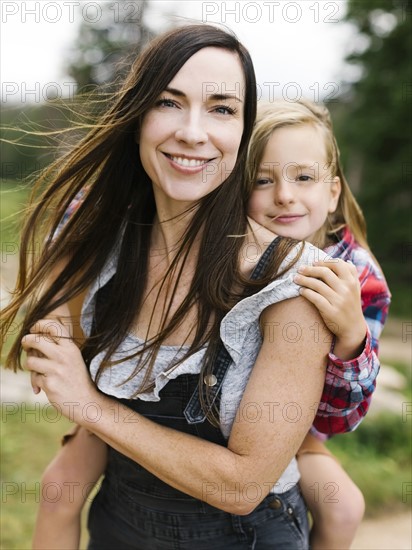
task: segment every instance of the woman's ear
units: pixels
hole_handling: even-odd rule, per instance
[[[332,214],[336,210],[341,192],[341,183],[340,178],[336,176],[337,177],[334,177],[330,185],[330,198],[328,212]]]

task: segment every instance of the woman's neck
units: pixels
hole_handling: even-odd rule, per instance
[[[152,231],[150,248],[152,256],[157,256],[161,259],[165,260],[169,266],[173,261],[181,247],[186,233],[193,216],[193,211],[189,212],[185,212],[170,217],[157,213],[155,217]],[[200,239],[198,234],[195,239],[195,243],[199,243]],[[191,251],[197,250],[197,245]]]

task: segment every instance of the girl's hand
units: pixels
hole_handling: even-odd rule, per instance
[[[71,420],[81,423],[81,416],[84,406],[96,399],[97,391],[90,377],[78,346],[74,343],[67,328],[58,320],[44,319],[39,321],[30,329],[30,333],[22,338],[22,346],[27,354],[26,368],[31,372],[31,381],[34,392],[45,391],[49,401]]]
[[[367,326],[362,311],[360,286],[357,269],[352,263],[337,259],[316,262],[312,265],[301,266],[298,270],[298,274],[294,276],[294,281],[301,286],[300,294],[313,304],[318,310],[329,329],[336,337],[334,354],[344,361],[357,357],[362,350],[367,330]]]

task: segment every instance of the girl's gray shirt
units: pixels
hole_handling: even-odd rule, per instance
[[[306,265],[325,258],[327,254],[312,245],[305,243],[300,258],[282,277],[274,281],[255,294],[240,301],[222,320],[220,330],[221,338],[232,359],[231,363],[223,383],[220,404],[220,428],[225,438],[229,437],[233,423],[242,415],[250,421],[257,422],[260,412],[250,403],[244,411],[238,410],[246,386],[262,343],[262,336],[259,323],[261,313],[269,306],[280,301],[298,296],[300,287],[292,280],[300,265]],[[169,381],[183,374],[196,374],[200,372],[206,347],[204,347],[175,367],[171,367],[186,351],[188,347],[162,345],[157,356],[153,371],[154,388],[150,391],[139,394],[137,398],[147,401],[160,401],[159,392]],[[136,367],[136,359],[126,359],[121,363],[105,369],[99,379],[97,386],[103,392],[118,398],[131,399],[143,381],[144,372],[139,372],[125,383]],[[115,250],[106,263],[102,271],[89,290],[83,305],[81,317],[81,324],[86,336],[90,335],[93,321],[97,291],[109,281],[116,271],[119,250]],[[286,491],[299,481],[300,474],[294,457],[279,479],[271,488],[271,492],[281,493]],[[112,359],[120,360],[137,351],[143,342],[133,334],[129,334],[120,345]],[[104,355],[103,351],[92,359],[90,366],[90,372],[93,380]],[[282,270],[300,253],[302,245],[298,244],[281,264]],[[292,339],[298,336],[299,326],[285,327]],[[289,416],[294,417],[296,410],[284,412]],[[276,394],[269,406],[276,407]]]

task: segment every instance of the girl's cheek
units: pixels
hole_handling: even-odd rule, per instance
[[[256,192],[253,192],[250,198],[248,205],[248,211],[249,215],[257,210],[258,210],[257,203],[259,203],[256,196]]]
[[[260,198],[256,196],[257,194],[258,193],[253,193],[249,201],[248,208],[248,215],[254,219],[261,217],[264,213],[264,201],[260,200]]]

